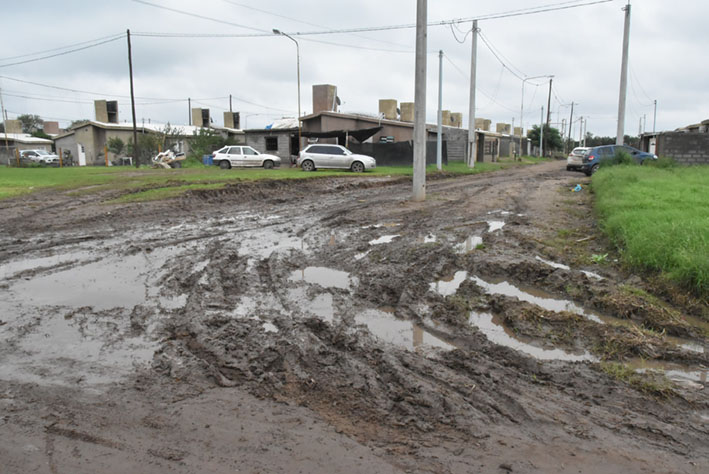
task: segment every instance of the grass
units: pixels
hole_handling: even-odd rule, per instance
[[[307,173],[295,168],[283,167],[271,170],[257,169],[243,169],[221,170],[216,167],[207,167],[195,162],[190,162],[188,167],[181,169],[159,169],[122,167],[14,168],[0,167],[0,200],[18,196],[49,188],[64,191],[71,191],[76,195],[114,190],[129,193],[133,190],[139,190],[132,196],[123,196],[117,202],[142,201],[170,198],[192,189],[215,189],[227,183],[245,180],[282,179],[301,179],[328,176],[341,176],[345,177],[360,176],[344,170],[321,170],[311,173]],[[443,167],[443,173],[461,175],[493,171],[523,164],[532,164],[543,161],[537,158],[528,157],[519,162],[508,161],[504,160],[496,163],[477,163],[474,168],[468,168],[463,162],[454,162]],[[413,176],[412,166],[398,166],[396,167],[379,167],[363,176]],[[427,174],[436,175],[438,171],[435,165],[427,166]]]
[[[664,398],[668,398],[674,394],[674,391],[671,382],[663,376],[659,375],[652,377],[645,374],[641,374],[629,367],[621,363],[600,363],[600,370],[615,379],[626,383],[634,387],[644,393]]]
[[[632,267],[660,273],[666,278],[692,291],[701,298],[709,298],[709,167],[665,167],[615,166],[600,170],[594,175],[592,185],[596,198],[596,209],[602,220],[603,229],[614,243],[620,248],[623,261]]]

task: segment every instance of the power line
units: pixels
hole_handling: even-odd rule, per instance
[[[498,102],[497,102],[496,98],[477,87],[476,86],[476,90],[484,95],[494,103],[499,106],[507,110],[513,112],[517,111]],[[453,66],[455,70],[459,73],[468,81],[470,81],[470,76],[466,73],[459,67],[444,53],[444,58]]]
[[[1,58],[0,57],[0,61],[12,60],[21,58],[35,56],[52,52],[84,45],[91,43],[97,42],[116,37],[117,36],[119,37],[123,35],[123,33],[119,33],[121,34],[112,35],[91,40],[88,40],[63,46],[45,50],[39,51],[32,53],[28,53],[20,55]]]
[[[81,47],[62,52],[27,60],[19,61],[0,65],[0,68],[24,64],[28,63],[52,58],[84,50],[105,44],[121,39],[126,36],[122,32],[121,34],[102,41],[91,44]]]
[[[152,3],[144,0],[131,0],[135,2],[146,5],[180,14],[202,19],[218,23],[237,27],[249,30],[265,33],[272,34],[266,30],[262,29],[239,24],[223,20],[202,15],[157,4]]]

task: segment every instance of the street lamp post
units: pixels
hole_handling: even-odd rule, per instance
[[[275,28],[272,30],[274,34],[284,36],[288,38],[294,42],[296,46],[297,60],[297,76],[298,98],[298,153],[300,150],[302,145],[301,141],[301,105],[300,82],[300,61],[299,46],[298,42],[294,38],[287,34]]]
[[[554,77],[554,75],[540,75],[536,76],[528,77],[523,78],[522,83],[522,98],[521,102],[520,123],[520,130],[521,130],[519,142],[520,146],[520,153],[519,157],[521,158],[522,154],[522,141],[524,134],[523,118],[524,98],[525,83],[529,80],[543,78],[550,78],[550,79]]]

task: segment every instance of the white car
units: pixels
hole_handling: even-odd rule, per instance
[[[59,159],[58,155],[50,153],[46,151],[41,149],[35,150],[24,150],[20,152],[20,157],[29,160],[36,163],[45,164],[59,164]]]
[[[581,170],[583,165],[583,159],[588,153],[591,149],[591,147],[575,147],[569,154],[567,158],[567,165],[566,169],[570,171]]]
[[[354,172],[361,172],[376,168],[376,160],[372,157],[365,155],[355,154],[343,146],[327,144],[310,144],[300,152],[297,162],[297,166],[301,167],[304,171],[313,171],[319,168],[349,169]]]
[[[249,146],[230,146],[232,145],[221,148],[213,153],[213,164],[218,166],[222,169],[229,169],[233,167],[262,167],[266,169],[271,169],[275,166],[280,166],[282,160],[278,156],[267,154],[261,154],[256,150]]]

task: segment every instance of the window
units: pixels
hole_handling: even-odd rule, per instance
[[[327,154],[330,152],[326,149],[329,147],[323,146],[312,146],[306,151],[310,153],[323,154]]]
[[[326,153],[334,155],[343,155],[345,154],[343,149],[340,148],[335,146],[329,146],[327,151],[326,152]]]
[[[250,147],[242,147],[242,151],[243,155],[258,155],[258,152],[252,148]]]
[[[266,137],[265,140],[266,150],[269,151],[277,151],[278,149],[278,137]]]
[[[227,151],[228,154],[232,154],[236,155],[241,154],[241,150],[240,147],[235,147],[231,146]]]

